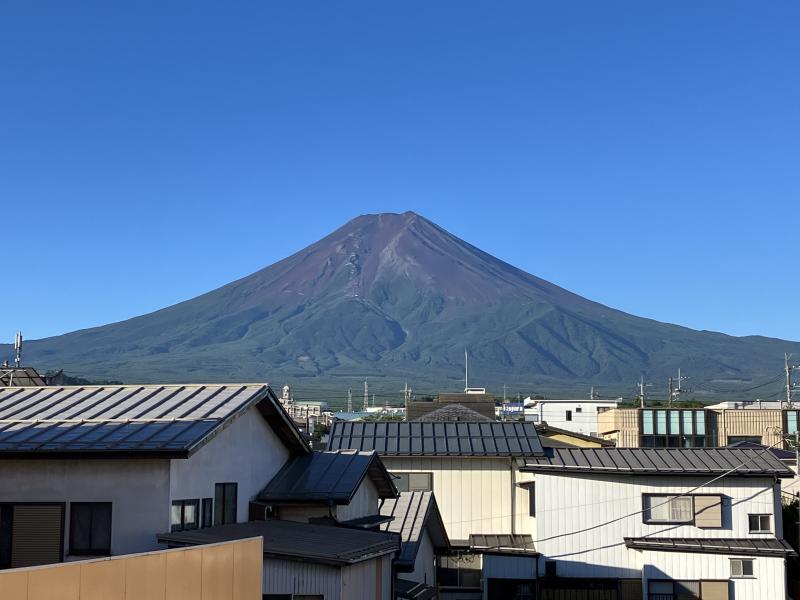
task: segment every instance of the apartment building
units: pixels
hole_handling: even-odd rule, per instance
[[[615,400],[602,400],[594,398],[590,399],[556,399],[526,400],[524,404],[524,419],[539,424],[545,423],[553,427],[589,436],[598,436],[598,417],[606,411],[616,408],[619,403]]]

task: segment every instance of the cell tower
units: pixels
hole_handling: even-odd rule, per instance
[[[22,352],[23,340],[22,335],[20,331],[17,331],[15,339],[15,344],[14,348],[15,352],[15,367],[18,368],[21,366]]]
[[[366,413],[369,407],[369,396],[368,383],[366,379],[365,378],[364,385],[363,410]]]

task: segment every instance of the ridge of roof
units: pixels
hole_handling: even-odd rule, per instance
[[[731,476],[773,476],[781,478],[792,478],[794,474],[788,467],[771,453],[753,449],[731,448],[548,448],[548,456],[528,462],[521,470],[531,472],[561,472],[604,473],[630,475],[678,475],[687,476],[728,473],[732,471]]]

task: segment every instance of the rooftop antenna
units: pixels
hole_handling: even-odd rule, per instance
[[[15,353],[15,367],[18,368],[21,366],[22,350],[23,340],[22,335],[20,330],[16,334],[14,347]]]
[[[367,412],[369,407],[369,397],[368,384],[367,379],[365,379],[364,384],[363,412]]]
[[[465,359],[465,393],[469,390],[468,381],[468,354],[466,346],[464,351]]]
[[[352,404],[352,390],[350,387],[348,390],[347,411],[348,413],[352,413],[353,409]]]

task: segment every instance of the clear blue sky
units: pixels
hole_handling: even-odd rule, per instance
[[[0,295],[0,339],[11,341],[18,327],[31,339],[123,319],[195,296],[288,256],[360,213],[414,210],[502,259],[585,296],[638,315],[740,335],[755,333],[800,340],[800,5],[796,2],[709,1],[333,2],[82,2],[7,0],[0,5],[0,197],[3,209],[4,294]]]

